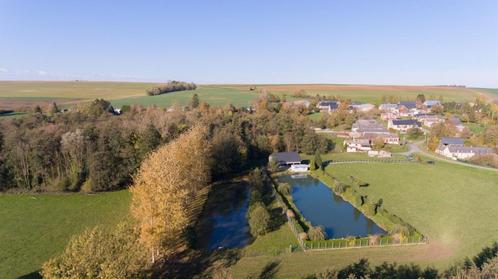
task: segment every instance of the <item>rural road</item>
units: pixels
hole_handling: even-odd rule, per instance
[[[421,141],[417,142],[411,142],[407,145],[409,145],[409,151],[401,154],[404,155],[410,155],[414,153],[419,153],[425,156],[435,160],[444,161],[448,163],[454,164],[480,169],[488,170],[496,172],[498,172],[498,169],[494,168],[476,165],[463,162],[450,159],[437,155],[422,148],[420,146],[423,142],[424,141]]]

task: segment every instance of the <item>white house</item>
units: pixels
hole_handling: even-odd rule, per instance
[[[399,111],[399,106],[398,104],[384,103],[379,106],[379,110],[383,112],[394,112],[398,113]]]
[[[440,154],[447,157],[455,160],[459,159],[460,160],[465,160],[477,155],[481,155],[492,154],[493,152],[492,148],[480,147],[468,147],[463,145],[457,144],[453,145],[455,144],[443,145],[442,144],[436,149],[436,153]]]
[[[354,139],[352,140],[348,140],[344,141],[344,145],[346,146],[346,151],[349,152],[364,152],[372,150],[370,142],[368,139]]]
[[[420,114],[415,116],[416,119],[424,125],[422,126],[428,127],[430,127],[429,128],[438,123],[440,123],[444,122],[444,118],[438,115],[430,114]]]
[[[291,167],[289,169],[290,172],[294,172],[298,173],[307,172],[309,169],[309,165],[307,164],[293,164],[295,165],[291,165]]]
[[[370,150],[372,151],[368,151],[368,153],[367,153],[369,157],[387,158],[393,157],[392,156],[392,154],[390,152],[383,150],[378,151],[376,150]]]
[[[375,105],[367,103],[363,104],[354,103],[349,106],[350,109],[360,112],[368,112],[374,109],[375,107]]]

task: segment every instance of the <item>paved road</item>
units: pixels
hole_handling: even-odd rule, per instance
[[[433,153],[426,150],[420,146],[424,142],[422,141],[418,141],[420,142],[409,143],[409,151],[401,154],[404,155],[410,155],[414,153],[419,153],[425,156],[435,160],[443,161],[454,164],[461,165],[474,168],[488,170],[498,172],[498,169],[466,163],[461,161],[458,161],[446,158]]]

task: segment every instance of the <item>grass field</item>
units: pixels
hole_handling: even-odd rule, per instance
[[[134,104],[138,105],[147,106],[154,105],[162,107],[166,107],[174,104],[183,105],[188,105],[194,93],[199,94],[200,101],[204,101],[213,106],[223,106],[230,103],[237,107],[244,106],[250,106],[252,101],[257,97],[257,93],[249,90],[244,91],[236,89],[214,86],[201,86],[197,89],[192,91],[184,91],[176,92],[155,96],[143,96],[112,100],[112,104],[117,107]]]
[[[390,86],[356,85],[310,84],[283,84],[281,85],[256,85],[256,91],[249,91],[255,85],[200,85],[195,92],[199,94],[202,100],[214,106],[221,106],[231,103],[237,106],[247,106],[257,96],[257,92],[264,89],[279,96],[287,95],[291,100],[294,92],[303,90],[309,95],[341,96],[354,101],[380,103],[382,96],[398,96],[404,100],[414,99],[419,94],[423,93],[428,98],[438,98],[442,96],[445,101],[471,101],[479,94],[486,94],[490,96],[498,96],[495,89],[480,89],[449,87],[425,86]],[[175,103],[182,104],[187,104],[193,92],[179,92],[152,97],[145,96],[145,89],[155,86],[155,83],[122,82],[98,82],[78,81],[56,82],[30,81],[0,81],[0,106],[19,107],[54,101],[64,104],[68,104],[101,98],[112,100],[115,106],[121,106],[125,104],[130,104],[168,106]]]
[[[64,248],[71,236],[82,231],[86,228],[101,224],[106,225],[112,225],[128,218],[128,207],[130,196],[128,191],[121,191],[93,195],[69,194],[1,195],[0,196],[0,278],[13,278],[29,274],[38,270],[43,262],[61,252]]]
[[[336,251],[287,253],[276,256],[267,255],[252,257],[243,257],[233,268],[234,275],[242,277],[261,270],[271,263],[278,263],[276,270],[278,277],[287,278],[300,278],[308,274],[323,271],[328,268],[339,268],[362,258],[368,258],[372,264],[378,264],[384,261],[403,263],[415,263],[423,265],[432,265],[439,268],[445,268],[452,263],[468,256],[473,256],[483,248],[498,239],[498,221],[495,216],[498,209],[498,173],[445,163],[437,161],[435,165],[419,164],[356,164],[330,165],[328,170],[343,181],[348,182],[351,175],[370,183],[369,187],[360,190],[363,194],[367,194],[372,201],[383,197],[385,208],[399,216],[430,238],[430,244],[421,246],[359,249]],[[325,157],[347,158],[333,154]]]

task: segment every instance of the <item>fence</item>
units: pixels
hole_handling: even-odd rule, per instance
[[[392,246],[400,246],[411,245],[428,244],[428,238],[423,236],[414,236],[403,238],[398,239],[391,236],[385,236],[379,237],[373,236],[371,237],[355,238],[347,239],[333,239],[317,241],[304,241],[303,244],[305,250],[331,250],[342,249],[365,248],[381,247]]]
[[[384,160],[331,160],[325,163],[329,165],[338,164],[358,163],[368,163],[366,164],[373,163],[416,163],[416,161],[405,160],[399,159],[386,159]]]

